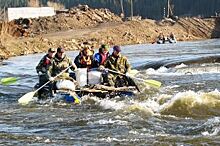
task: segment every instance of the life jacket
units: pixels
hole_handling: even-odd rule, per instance
[[[87,66],[91,66],[92,64],[92,62],[91,57],[87,56],[81,56],[80,60],[80,64]]]
[[[101,60],[100,65],[104,65],[104,64],[108,57],[109,53],[103,54],[105,53],[100,53],[101,57]]]
[[[41,59],[39,63],[36,67],[37,72],[40,72],[45,73],[49,68],[52,64],[53,60],[53,58],[49,58],[48,55],[49,54],[46,55]]]
[[[45,66],[51,65],[52,61],[51,63],[51,58],[47,57],[46,56],[43,64]]]

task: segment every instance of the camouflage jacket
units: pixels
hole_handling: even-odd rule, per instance
[[[45,74],[46,74],[49,68],[52,64],[53,62],[53,58],[49,58],[47,53],[40,61],[36,67],[37,74],[38,73],[42,72],[40,73]]]
[[[125,73],[130,71],[131,67],[126,57],[121,55],[118,55],[120,56],[116,58],[112,55],[110,55],[107,60],[104,66],[109,69],[116,71],[118,71],[124,74],[125,74]]]
[[[50,66],[47,75],[48,73],[48,77],[52,77],[51,76],[53,77],[57,75],[65,69],[69,67],[69,66],[73,66],[73,64],[74,64],[70,58],[65,55],[64,58],[59,59],[57,56],[56,54],[52,65]],[[70,69],[74,71],[75,69],[74,67],[70,67],[72,68]],[[65,72],[68,73],[68,70]],[[62,74],[65,75],[65,74],[66,73]]]

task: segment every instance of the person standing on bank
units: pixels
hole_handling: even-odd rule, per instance
[[[52,65],[54,56],[55,56],[56,50],[53,48],[49,48],[48,53],[45,55],[43,57],[40,61],[36,67],[36,70],[38,74],[39,78],[39,86],[41,86],[47,82],[49,81],[49,79],[47,75],[47,71],[48,71],[50,66]],[[42,98],[42,95],[44,91],[44,88],[38,91],[38,97],[41,98]],[[51,88],[51,84],[49,84],[49,88]]]

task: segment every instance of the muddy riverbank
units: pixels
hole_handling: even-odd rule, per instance
[[[24,25],[14,21],[13,22],[3,23],[0,26],[1,31],[0,52],[0,59],[6,59],[12,56],[17,56],[42,52],[46,52],[49,47],[55,47],[62,46],[66,48],[66,50],[74,50],[81,49],[84,42],[88,42],[89,45],[98,48],[100,44],[105,43],[111,45],[120,45],[137,44],[154,43],[157,36],[162,32],[166,37],[170,32],[174,33],[178,41],[198,40],[203,39],[218,38],[220,35],[219,18],[181,18],[176,21],[166,19],[159,21],[147,19],[137,19],[130,21],[123,21],[122,18],[114,14],[107,9],[92,9],[87,6],[79,6],[58,14],[52,17],[45,17],[34,19],[30,19],[30,23],[27,28],[23,28]]]

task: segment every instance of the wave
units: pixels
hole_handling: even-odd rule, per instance
[[[189,91],[177,93],[177,94],[173,96],[163,104],[160,106],[159,113],[161,114],[170,115],[174,115],[180,117],[202,117],[215,116],[219,116],[220,114],[220,92],[217,90],[210,92],[199,92]]]
[[[149,61],[146,63],[136,67],[136,69],[144,70],[149,68],[158,69],[162,67],[173,68],[181,64],[189,65],[196,64],[212,63],[216,63],[220,62],[220,57],[219,55],[209,56],[209,55],[207,56],[190,56],[186,57],[188,56],[182,57],[182,58],[178,56],[173,58],[169,58],[163,59],[156,61]]]
[[[202,74],[209,73],[220,73],[220,63],[207,64],[191,65],[187,65],[183,63],[181,64],[176,66],[172,68],[165,67],[163,66],[157,69],[149,68],[145,70],[141,70],[138,75],[144,77],[148,77],[150,75],[164,75],[168,76],[173,75],[177,76],[188,75]]]
[[[219,127],[220,121],[220,117],[213,117],[215,118],[208,119],[208,121],[203,124],[202,123],[202,127],[205,127],[205,129],[201,134],[205,136],[214,136],[219,135],[220,131],[220,125]]]
[[[172,115],[178,117],[186,117],[203,118],[216,116],[220,116],[220,93],[217,89],[213,91],[209,92],[204,92],[200,91],[198,92],[190,91],[180,92],[174,95],[162,94],[158,95],[158,94],[147,95],[146,99],[143,99],[143,97],[137,97],[130,100],[118,100],[118,98],[97,100],[96,98],[93,104],[99,105],[99,107],[103,110],[111,110],[119,112],[127,115],[128,114],[132,114],[134,113],[140,116],[145,118],[160,114],[161,115]]]
[[[133,114],[138,115],[143,118],[147,118],[156,115],[171,115],[177,117],[184,117],[203,118],[216,116],[220,116],[220,93],[217,89],[210,92],[204,92],[200,91],[198,92],[190,91],[180,92],[174,95],[155,93],[157,92],[145,94],[135,97],[117,97],[110,99],[100,99],[94,96],[88,96],[82,97],[82,104],[95,105],[100,111],[107,110],[114,111],[118,114],[129,115]]]

